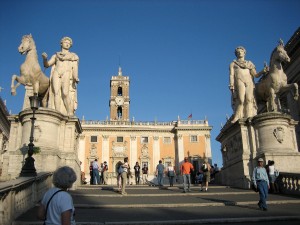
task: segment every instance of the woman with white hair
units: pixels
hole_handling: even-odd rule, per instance
[[[44,222],[45,225],[51,224],[52,225],[75,225],[75,221],[73,216],[75,211],[71,195],[66,191],[72,187],[73,183],[76,181],[77,177],[75,171],[71,168],[67,166],[62,166],[64,167],[59,168],[54,172],[53,177],[53,181],[54,187],[48,190],[44,195],[38,210],[38,218],[45,221]]]

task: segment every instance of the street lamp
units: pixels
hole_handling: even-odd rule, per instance
[[[20,176],[25,177],[37,176],[36,170],[34,164],[34,158],[32,157],[33,153],[34,143],[33,145],[34,135],[34,124],[36,119],[35,116],[35,111],[38,109],[39,101],[37,94],[33,94],[35,95],[29,97],[30,101],[30,106],[33,112],[33,116],[29,119],[31,119],[31,127],[30,140],[29,138],[30,143],[28,145],[28,156],[25,160],[25,164],[23,165],[22,170]]]

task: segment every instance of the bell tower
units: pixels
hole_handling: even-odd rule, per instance
[[[111,80],[110,81],[110,98],[109,102],[110,112],[110,121],[129,121],[129,108],[130,104],[129,91],[130,82],[129,80],[129,76],[123,76],[121,67],[119,67],[118,75],[116,76],[112,76]]]

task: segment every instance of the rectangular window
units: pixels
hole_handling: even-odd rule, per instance
[[[123,142],[123,137],[118,136],[117,138],[117,142]]]
[[[197,136],[198,135],[191,135],[190,137],[190,141],[193,142],[197,142],[198,141]]]
[[[91,136],[91,137],[90,141],[93,142],[97,142],[97,136]]]
[[[164,137],[163,139],[163,143],[166,144],[171,144],[171,137]]]
[[[148,143],[148,137],[141,137],[141,143]]]

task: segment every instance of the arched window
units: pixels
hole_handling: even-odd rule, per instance
[[[118,87],[118,94],[117,92],[118,96],[123,96],[122,89],[122,87]]]
[[[122,107],[118,107],[117,111],[118,119],[122,119]]]

